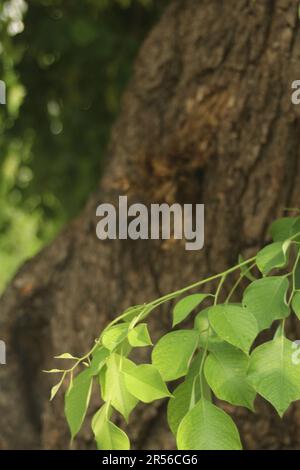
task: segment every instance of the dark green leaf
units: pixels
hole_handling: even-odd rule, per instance
[[[220,399],[237,406],[245,406],[253,411],[253,404],[256,393],[248,381],[246,376],[249,363],[249,357],[238,349],[226,343],[216,344],[205,361],[205,366],[204,370],[206,379],[214,394]]]
[[[285,276],[278,276],[276,277],[269,277],[257,280],[248,286],[244,293],[243,300],[243,305],[246,311],[254,315],[258,323],[259,331],[270,327],[274,320],[286,318],[289,314],[289,308],[286,301],[286,297],[289,285],[288,280]]]
[[[265,275],[275,268],[281,268],[286,266],[288,260],[287,255],[289,247],[291,242],[288,240],[283,242],[275,242],[267,246],[260,251],[258,253],[256,257],[256,262],[258,267],[261,272]]]
[[[209,310],[208,316],[210,324],[219,337],[248,354],[250,348],[259,331],[255,317],[250,312],[243,309],[240,305],[234,304],[221,304],[211,307]]]
[[[282,335],[256,348],[251,355],[248,373],[248,379],[257,392],[272,404],[275,408],[281,417],[292,402],[300,399],[300,363],[293,361],[293,343]]]

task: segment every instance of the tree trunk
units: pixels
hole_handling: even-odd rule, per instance
[[[0,368],[0,403],[1,425],[0,448],[69,448],[69,436],[64,419],[62,394],[49,404],[49,390],[56,378],[42,373],[42,369],[53,367],[53,355],[66,351],[82,355],[107,322],[128,306],[144,302],[226,268],[236,262],[238,254],[251,255],[267,240],[267,228],[270,221],[281,214],[284,207],[299,206],[300,188],[299,141],[300,135],[299,108],[291,104],[291,82],[300,78],[300,32],[297,22],[297,6],[295,0],[181,0],[174,0],[141,48],[130,84],[123,98],[122,112],[112,132],[105,173],[96,193],[92,195],[83,213],[48,247],[22,268],[5,293],[0,303],[0,337],[8,343],[7,365]],[[97,205],[102,202],[117,203],[118,195],[128,195],[129,202],[206,203],[205,248],[197,252],[186,252],[181,241],[99,241],[95,235]],[[246,448],[300,448],[300,405],[293,405],[282,422],[268,403],[257,400],[257,415],[224,405],[237,421]],[[128,429],[135,448],[173,449],[175,443],[166,425],[165,404],[139,406]],[[153,314],[152,330],[155,340],[169,327],[170,306]],[[79,448],[94,448],[88,421],[75,444]],[[97,402],[95,397],[92,408],[94,412]]]

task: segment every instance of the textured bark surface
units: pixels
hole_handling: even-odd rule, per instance
[[[124,96],[122,111],[112,133],[105,172],[96,194],[92,195],[82,215],[70,224],[55,242],[22,268],[0,301],[0,335],[8,344],[7,366],[0,368],[0,405],[1,425],[0,448],[68,448],[69,440],[62,408],[62,394],[52,403],[48,403],[49,389],[55,378],[40,371],[53,366],[52,356],[61,352],[84,353],[108,320],[132,304],[142,303],[200,278],[222,270],[235,262],[239,253],[252,254],[267,240],[267,224],[287,206],[299,206],[300,194],[300,108],[291,104],[291,81],[300,78],[300,31],[297,19],[297,6],[294,0],[184,0],[173,1],[142,47],[137,59],[132,80]],[[100,242],[95,235],[97,205],[102,202],[116,202],[120,194],[127,194],[131,202],[204,202],[206,206],[206,246],[201,252],[186,252],[181,242],[125,241]],[[300,405],[292,406],[282,422],[268,404],[257,401],[257,415],[225,406],[234,416],[241,430],[243,440],[247,448],[300,448]],[[129,434],[137,448],[172,448],[174,443],[166,424],[164,404],[138,408],[129,427]],[[155,339],[169,326],[168,307],[154,314],[151,325]],[[88,422],[75,445],[79,448],[92,448],[93,444]],[[95,397],[93,407],[98,405]]]

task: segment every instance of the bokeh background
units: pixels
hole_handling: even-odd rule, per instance
[[[111,126],[118,112],[121,94],[130,76],[134,58],[143,39],[166,5],[166,0],[7,0],[0,3],[0,78],[7,84],[7,106],[0,106],[0,293],[22,263],[35,254],[46,244],[50,242],[65,223],[79,212],[89,195],[98,184]]]

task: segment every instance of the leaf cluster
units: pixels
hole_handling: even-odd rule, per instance
[[[74,365],[69,369],[59,371],[62,375],[60,382],[52,389],[52,397],[56,394],[66,376],[70,375],[71,379],[69,388],[65,396],[65,413],[73,439],[79,431],[88,408],[93,382],[99,387],[103,404],[93,417],[92,428],[98,448],[103,450],[130,449],[130,441],[124,430],[114,425],[113,414],[120,413],[127,423],[131,413],[139,402],[148,403],[163,399],[168,399],[167,417],[170,428],[176,439],[178,450],[242,449],[238,430],[232,418],[214,403],[214,397],[233,405],[254,410],[254,402],[257,394],[270,402],[281,417],[293,401],[300,400],[300,361],[293,360],[294,344],[285,336],[285,321],[293,312],[300,320],[300,217],[284,217],[273,223],[269,231],[273,241],[249,260],[240,260],[238,264],[224,272],[199,281],[178,291],[166,295],[147,304],[131,307],[107,326],[98,339],[90,352],[82,358],[74,358],[69,354],[61,355],[62,359],[74,360]],[[172,314],[172,329],[153,346],[146,319],[158,306],[176,299]],[[150,363],[136,365],[131,358],[134,348],[152,348]],[[260,332],[271,328],[274,322],[278,325],[273,339],[255,347],[255,341]],[[222,293],[236,271],[240,273],[225,300],[221,301]],[[231,301],[243,279],[247,280],[247,286],[237,301]],[[193,315],[193,327],[188,329],[178,326]],[[73,372],[80,363],[85,363],[85,369],[73,378]],[[216,291],[207,289],[218,280]],[[205,292],[192,293],[189,291],[205,288]]]

